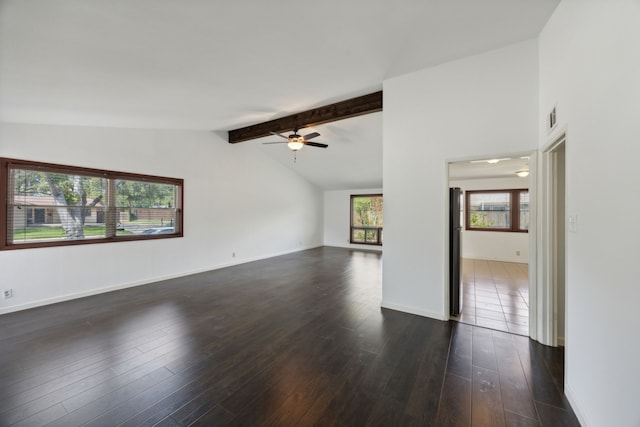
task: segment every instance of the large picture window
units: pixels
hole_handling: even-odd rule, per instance
[[[66,166],[11,159],[0,158],[0,249],[13,249],[175,237],[182,237],[182,198],[183,180],[179,179]]]
[[[518,232],[528,232],[529,224],[529,193],[527,189],[510,190],[466,191],[466,213],[465,222],[467,230],[495,231]]]
[[[383,198],[381,194],[376,194],[372,195],[351,195],[351,216],[350,239],[351,243],[378,245],[382,245],[383,239]]]

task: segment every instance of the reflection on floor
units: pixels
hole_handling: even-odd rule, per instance
[[[381,307],[382,254],[341,248],[321,247],[267,259],[30,309],[0,316],[0,426],[269,426],[580,426],[564,394],[564,349],[542,346],[529,338],[455,322],[445,322]]]
[[[462,266],[462,305],[461,316],[452,319],[465,323],[513,333],[528,336],[529,324],[529,297],[528,264],[470,259],[463,259]]]

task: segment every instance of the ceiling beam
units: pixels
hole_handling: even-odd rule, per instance
[[[382,111],[383,107],[382,98],[382,91],[346,100],[280,118],[241,128],[228,131],[228,139],[229,143],[233,144],[263,137],[271,135],[271,132],[283,133],[291,131],[296,128],[300,129],[367,114]]]

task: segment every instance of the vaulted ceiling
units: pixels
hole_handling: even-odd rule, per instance
[[[166,129],[190,129],[222,132],[380,90],[383,80],[434,65],[500,47],[536,36],[560,0],[515,1],[511,0],[330,0],[216,1],[194,0],[121,0],[99,1],[73,0],[1,0],[0,5],[0,121],[8,122]],[[303,148],[294,166],[299,173],[322,188],[357,188],[382,185],[382,125],[381,112],[317,127],[324,141],[331,145],[326,151]],[[283,146],[266,146],[250,141],[275,159],[289,164],[291,153]],[[341,167],[330,180],[318,171],[327,170],[327,162]],[[352,166],[363,167],[361,176],[352,172]]]

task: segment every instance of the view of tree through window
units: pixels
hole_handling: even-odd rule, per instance
[[[350,242],[364,244],[382,245],[383,235],[383,197],[379,194],[374,195],[351,195],[351,221]]]
[[[3,220],[2,248],[47,246],[63,244],[139,239],[163,235],[167,237],[181,237],[180,215],[182,180],[54,165],[6,159],[2,159],[2,199],[5,203],[0,216]]]
[[[467,209],[466,228],[468,230],[513,231],[518,231],[527,232],[529,224],[529,194],[527,189],[518,189],[516,190],[504,190],[466,191],[466,203]]]

